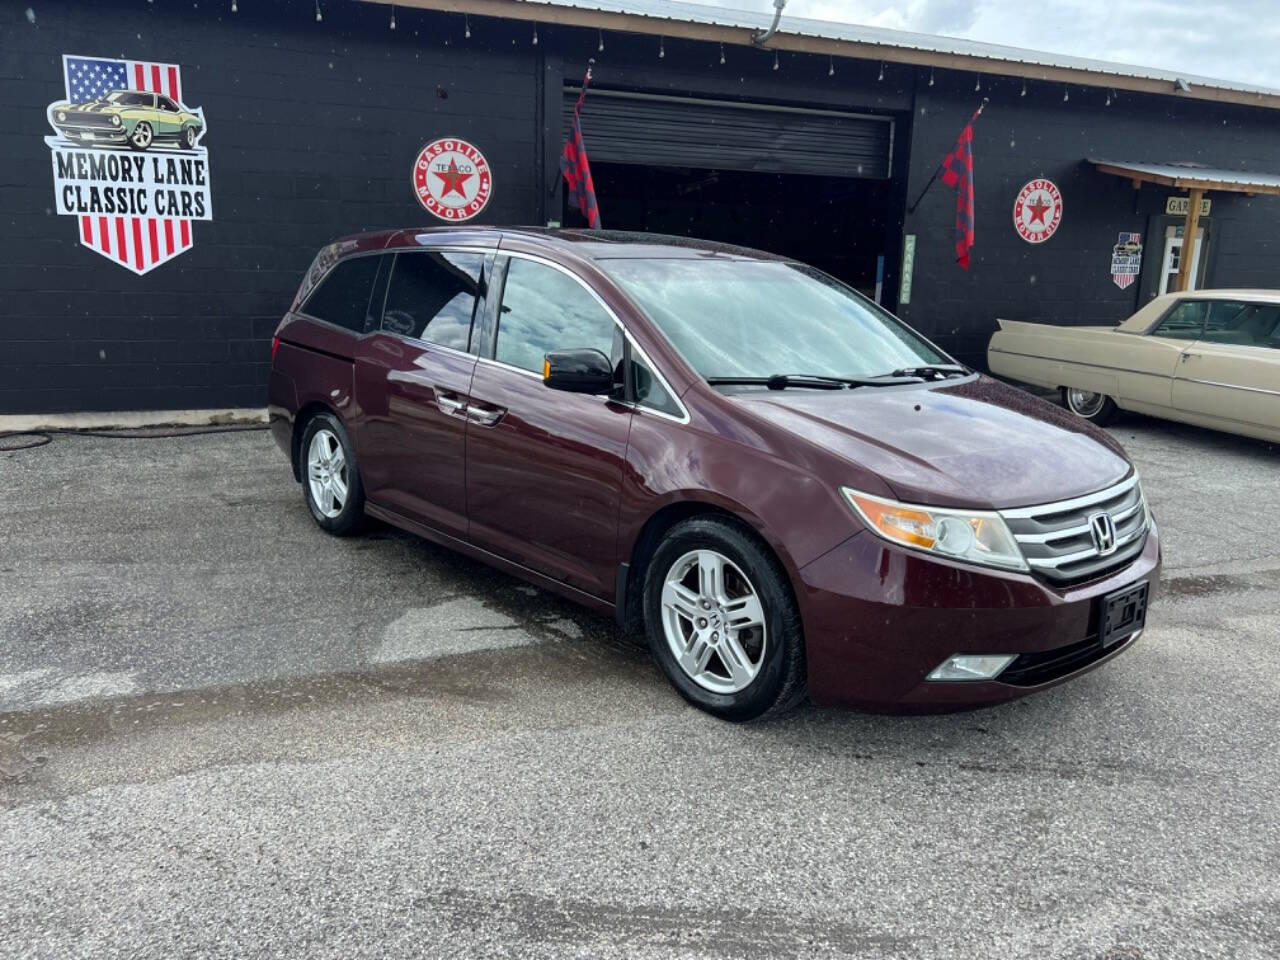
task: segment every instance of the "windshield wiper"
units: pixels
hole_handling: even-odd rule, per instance
[[[958,364],[936,364],[911,367],[897,369],[888,374],[882,375],[886,378],[916,377],[926,380],[943,379],[949,376],[967,375],[971,372],[968,367]]]
[[[824,389],[846,389],[864,386],[874,387],[891,386],[904,383],[919,383],[923,379],[919,376],[909,375],[900,376],[896,374],[878,377],[838,377],[822,375],[794,374],[776,374],[766,377],[707,377],[707,381],[711,386],[726,385],[752,385],[763,386],[771,390],[783,390],[789,387],[804,387]]]

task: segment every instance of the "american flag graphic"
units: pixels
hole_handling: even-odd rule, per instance
[[[124,216],[107,214],[78,216],[81,242],[86,246],[139,274],[143,274],[189,249],[192,245],[192,225],[189,219],[154,216]],[[131,90],[160,93],[183,105],[179,66],[172,64],[75,56],[63,57],[66,98],[72,104],[91,102],[114,90]]]

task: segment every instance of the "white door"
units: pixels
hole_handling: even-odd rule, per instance
[[[1169,225],[1165,231],[1165,243],[1159,290],[1160,295],[1173,291],[1180,264],[1184,229],[1183,225]],[[1196,241],[1188,284],[1188,290],[1197,289],[1199,266],[1204,243],[1204,227],[1197,227]]]

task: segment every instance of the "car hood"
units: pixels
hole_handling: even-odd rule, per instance
[[[958,383],[829,391],[793,390],[734,394],[731,399],[760,418],[881,477],[899,499],[922,504],[1000,509],[1062,500],[1097,491],[1126,477],[1133,468],[1121,447],[1110,436],[1046,401],[984,376]]]
[[[78,103],[57,103],[50,109],[79,113],[102,113],[106,114],[119,113],[124,109],[118,105],[103,100]]]

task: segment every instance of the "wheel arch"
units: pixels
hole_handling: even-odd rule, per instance
[[[616,620],[627,633],[643,631],[643,587],[649,564],[665,534],[677,524],[694,517],[721,518],[734,524],[760,542],[779,562],[787,576],[787,586],[796,594],[796,568],[785,548],[769,535],[763,524],[748,511],[736,505],[693,496],[685,496],[665,502],[654,509],[646,519],[619,567]]]

